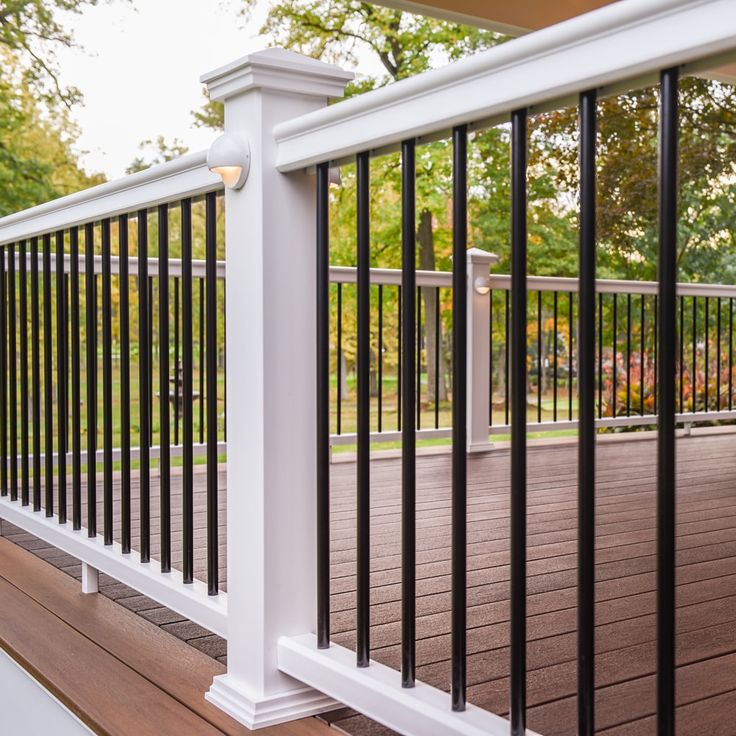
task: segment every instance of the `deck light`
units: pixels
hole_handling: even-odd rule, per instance
[[[207,165],[210,171],[219,175],[227,188],[234,189],[240,189],[244,184],[248,176],[250,164],[250,148],[247,140],[231,133],[225,133],[215,140],[208,151],[207,160]]]
[[[491,288],[490,281],[490,277],[485,276],[483,277],[479,277],[475,279],[474,284],[475,291],[480,295],[484,295],[488,294]]]

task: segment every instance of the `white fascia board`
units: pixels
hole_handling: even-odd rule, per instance
[[[190,197],[223,188],[219,176],[209,171],[206,162],[207,151],[185,155],[170,162],[54,200],[0,219],[0,245],[91,222]]]
[[[662,69],[690,64],[736,51],[736,17],[732,0],[625,0],[511,41],[445,67],[406,79],[278,125],[273,132],[278,145],[277,167],[284,172],[307,168],[323,161],[339,163],[362,151],[389,150],[405,139],[434,136],[459,124],[498,120],[520,107],[548,108],[561,101],[569,101],[584,90],[613,88],[620,90],[654,80]]]

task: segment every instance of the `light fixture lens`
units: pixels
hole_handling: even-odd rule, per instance
[[[232,189],[237,183],[242,173],[242,166],[216,166],[212,167],[211,171],[220,175],[225,186]]]
[[[487,295],[490,291],[490,279],[487,277],[479,277],[475,280],[474,285],[475,291],[480,295]]]
[[[226,187],[232,189],[240,189],[244,184],[248,175],[250,164],[250,149],[247,140],[238,135],[231,133],[225,133],[219,137],[212,143],[207,156],[207,164],[210,171],[219,175]]]

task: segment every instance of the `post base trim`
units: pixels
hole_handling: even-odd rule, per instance
[[[215,677],[205,698],[211,703],[251,730],[263,728],[315,715],[342,707],[342,704],[308,686],[301,686],[295,689],[264,697],[256,697],[243,681],[232,675],[225,674]]]

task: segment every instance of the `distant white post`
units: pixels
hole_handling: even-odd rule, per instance
[[[490,307],[490,290],[489,275],[490,267],[498,261],[497,255],[476,248],[472,248],[467,251],[467,343],[468,347],[467,366],[467,400],[468,404],[467,421],[467,452],[476,452],[490,449],[489,436],[489,414],[491,398],[490,387],[490,340],[491,336]]]
[[[281,673],[277,667],[277,639],[315,630],[316,606],[315,400],[316,328],[316,214],[315,177],[305,170],[283,175],[275,169],[276,147],[272,131],[277,124],[326,106],[329,98],[341,96],[353,75],[333,66],[280,49],[269,49],[243,58],[203,76],[211,98],[225,103],[225,132],[247,140],[251,157],[249,176],[242,189],[225,191],[227,293],[227,521],[228,672],[216,678],[206,698],[250,728],[259,728],[321,712],[335,706],[334,701]]]

